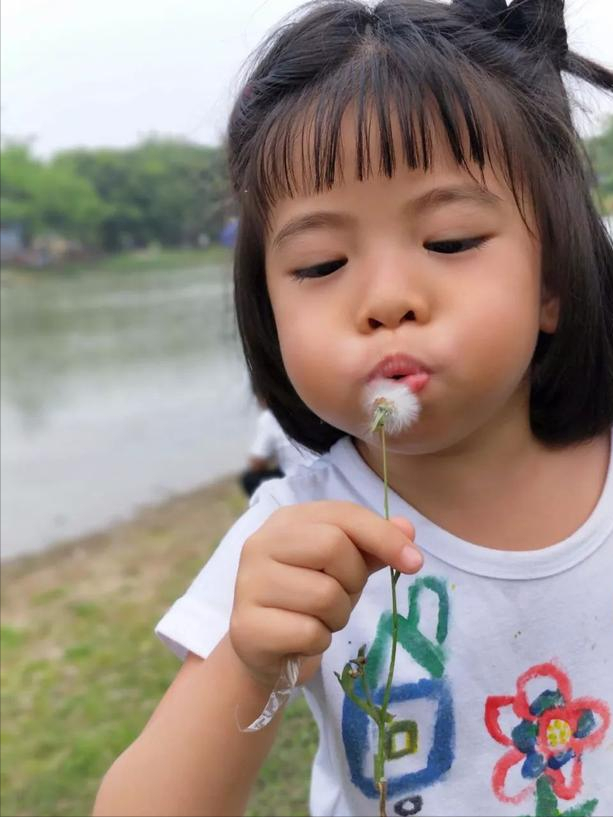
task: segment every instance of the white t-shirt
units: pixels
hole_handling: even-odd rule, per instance
[[[398,652],[390,708],[396,718],[386,768],[389,815],[502,815],[553,814],[582,806],[575,814],[613,815],[613,614],[613,463],[601,498],[589,519],[570,538],[542,550],[506,553],[471,544],[436,526],[391,491],[390,514],[408,517],[416,527],[416,541],[426,557],[423,568],[417,576],[402,575],[397,585],[400,620]],[[391,609],[389,571],[385,569],[371,576],[346,628],[335,634],[318,673],[303,690],[319,728],[320,740],[312,775],[310,808],[313,815],[373,815],[379,812],[372,774],[376,727],[357,706],[346,699],[335,674],[367,644],[369,686],[380,694],[387,676]],[[205,657],[227,630],[239,553],[244,541],[278,506],[324,498],[354,501],[379,512],[383,506],[383,483],[362,460],[348,437],[344,438],[308,468],[300,468],[290,477],[265,483],[254,496],[252,506],[232,528],[192,585],[160,621],[156,632],[181,656],[188,650]]]
[[[266,409],[259,414],[256,425],[256,433],[249,452],[250,456],[265,459],[274,458],[277,462],[279,467],[285,475],[290,474],[299,465],[307,466],[318,456],[313,452],[292,440],[287,436],[270,410]]]

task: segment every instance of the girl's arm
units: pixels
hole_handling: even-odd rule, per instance
[[[314,674],[334,632],[344,628],[370,574],[388,564],[404,572],[414,573],[423,563],[412,542],[413,526],[404,519],[386,520],[370,510],[348,502],[324,501],[278,508],[245,543],[240,554],[229,633],[205,661],[191,657],[177,676],[140,737],[118,759],[104,778],[95,807],[95,815],[242,815],[250,790],[276,735],[278,717],[262,731],[244,734],[238,726],[247,726],[261,713],[288,655],[305,655],[300,680],[304,682]]]
[[[238,724],[244,728],[259,715],[265,705],[271,690],[257,683],[237,657],[227,635],[206,660],[190,654],[140,736],[114,763],[103,780],[94,806],[94,815],[165,815],[217,815],[239,815],[244,813],[249,795],[260,768],[272,745],[278,728],[278,717],[264,729],[254,733],[240,732]]]

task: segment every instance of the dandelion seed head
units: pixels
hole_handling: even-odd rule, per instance
[[[365,388],[363,405],[369,416],[370,424],[370,430],[374,431],[383,424],[387,433],[392,434],[397,434],[406,429],[418,418],[421,406],[418,399],[407,386],[387,378],[381,378],[373,381]]]

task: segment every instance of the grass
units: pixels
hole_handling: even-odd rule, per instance
[[[133,521],[46,554],[5,566],[2,573],[1,682],[2,693],[1,755],[1,810],[3,815],[89,815],[100,779],[115,757],[137,736],[179,667],[176,659],[155,639],[152,629],[156,621],[194,576],[230,523],[244,507],[244,500],[231,479],[149,509]],[[275,746],[262,771],[248,808],[250,817],[307,814],[309,768],[315,748],[316,729],[302,699],[288,708]]]
[[[173,270],[211,264],[228,263],[232,260],[232,251],[216,243],[205,249],[182,248],[166,249],[162,248],[158,249],[117,253],[104,258],[92,263],[91,267],[97,270],[125,272],[136,271]]]
[[[3,274],[8,277],[24,278],[34,275],[78,275],[90,272],[103,271],[122,273],[137,272],[170,271],[216,264],[230,264],[232,259],[232,250],[218,244],[213,244],[205,249],[187,248],[155,248],[120,252],[85,261],[69,262],[40,269],[25,269],[9,268],[3,269]]]

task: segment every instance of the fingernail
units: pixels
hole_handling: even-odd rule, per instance
[[[405,546],[400,553],[400,558],[402,569],[412,573],[422,566],[423,559],[421,553],[415,548],[411,546]]]

